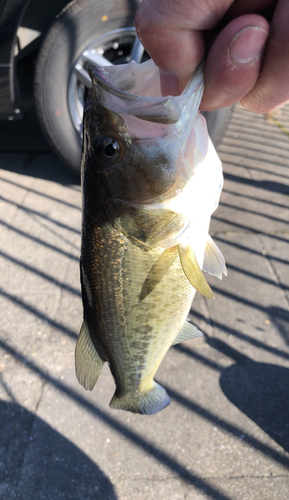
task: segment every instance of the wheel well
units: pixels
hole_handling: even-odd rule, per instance
[[[45,5],[37,0],[30,0],[23,14],[17,33],[18,45],[17,43],[18,52],[14,60],[15,68],[15,74],[17,78],[15,83],[20,100],[20,107],[23,108],[22,102],[33,99],[33,88],[34,68],[37,57],[37,53],[47,32],[50,28],[56,16],[70,3],[66,0],[53,0],[49,2],[45,2]],[[25,113],[25,105],[23,110]]]
[[[56,15],[60,13],[62,9],[70,3],[66,0],[54,0],[47,2],[43,3],[38,0],[30,0],[30,1],[25,10],[23,17],[21,21],[21,26],[32,30],[39,31],[43,36],[47,32],[53,21]]]

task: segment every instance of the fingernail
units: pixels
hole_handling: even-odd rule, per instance
[[[179,95],[180,91],[179,81],[178,80],[177,76],[161,69],[159,69],[160,77],[161,95],[164,96],[172,95],[173,96]]]
[[[229,56],[232,61],[238,64],[247,64],[252,62],[258,58],[261,54],[264,48],[268,35],[268,31],[260,27],[254,26],[249,26],[244,28],[237,33],[233,39],[231,44],[229,48]]]

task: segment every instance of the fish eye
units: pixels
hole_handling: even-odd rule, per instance
[[[121,159],[121,147],[119,143],[115,138],[107,136],[99,136],[95,142],[94,151],[97,157],[107,163],[113,163]]]

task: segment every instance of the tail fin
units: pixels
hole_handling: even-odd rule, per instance
[[[120,409],[128,411],[135,413],[146,414],[152,414],[156,413],[166,407],[170,403],[170,399],[165,389],[157,383],[153,381],[153,385],[149,391],[145,391],[135,392],[133,394],[130,392],[120,397],[117,397],[116,392],[114,395],[110,403],[110,407],[116,409]]]

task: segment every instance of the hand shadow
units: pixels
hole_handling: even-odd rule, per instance
[[[57,499],[70,500],[80,499],[91,500],[117,500],[113,486],[109,480],[94,462],[78,448],[42,420],[31,413],[16,403],[0,401],[0,496],[1,500],[13,498],[20,500],[53,500]]]

